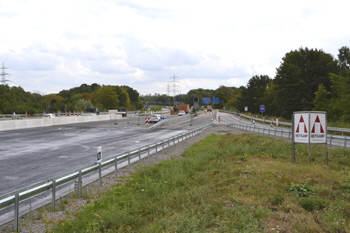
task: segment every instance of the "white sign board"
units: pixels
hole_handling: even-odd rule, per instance
[[[323,143],[323,144],[327,143],[327,131],[326,112],[295,112],[293,118],[293,123],[294,127],[293,129],[294,143],[309,143],[313,144],[318,143]]]
[[[326,118],[326,114],[322,114],[312,113],[310,115],[310,143],[326,143],[327,141],[327,129]]]
[[[294,127],[293,131],[294,135],[294,142],[297,143],[309,143],[309,114],[307,113],[294,113]]]

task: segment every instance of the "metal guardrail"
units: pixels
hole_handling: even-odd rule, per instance
[[[250,120],[254,120],[254,121],[267,124],[276,123],[275,121],[269,120],[253,117],[240,113],[238,113],[230,111],[222,111],[224,112],[237,115]],[[342,135],[344,135],[344,133],[348,133],[350,136],[350,129],[346,128],[331,127],[327,127],[327,131],[333,131],[334,135],[335,136],[337,132],[341,134]],[[283,125],[291,128],[292,127],[292,123],[286,122],[278,122],[278,125]]]
[[[331,127],[327,127],[328,132],[329,131],[333,131],[335,135],[337,133],[335,132],[340,132],[342,136],[343,135],[345,134],[343,133],[349,133],[350,135],[350,129],[344,128]]]
[[[292,140],[292,130],[279,129],[270,127],[260,127],[255,125],[243,124],[229,124],[226,126],[230,127],[234,127],[242,130],[249,131],[253,131],[254,133],[258,133],[265,134],[269,136],[275,136],[273,137],[279,136],[282,138],[287,138],[291,140]],[[345,148],[350,147],[347,142],[350,141],[350,136],[343,136],[333,135],[327,134],[327,144],[329,145],[338,146],[342,146]],[[337,140],[339,141],[334,141]]]
[[[283,138],[287,138],[291,140],[292,138],[292,132],[291,130],[279,129],[268,127],[260,127],[255,125],[243,124],[238,124],[232,123],[234,124],[227,124],[228,127],[234,127],[243,130],[248,131],[252,131],[256,133],[260,133],[265,135],[272,136],[276,137],[279,136]]]
[[[253,117],[240,113],[229,111],[222,111],[224,112],[237,115],[250,120],[255,120],[253,121],[259,122],[265,124],[269,124],[273,123],[275,124],[276,122],[272,120],[262,119],[261,118]],[[284,125],[290,127],[292,127],[292,123],[286,122],[278,122],[278,125]]]
[[[102,168],[112,167],[114,164],[116,176],[118,171],[118,162],[122,161],[127,162],[129,171],[131,163],[141,160],[143,158],[149,157],[151,153],[157,153],[159,149],[163,150],[171,146],[174,146],[188,138],[194,136],[213,125],[212,123],[209,124],[196,129],[164,140],[138,149],[120,154],[114,157],[110,158],[103,162],[90,165],[72,172],[67,173],[29,186],[4,195],[0,196],[0,210],[13,206],[14,210],[13,218],[4,220],[4,222],[0,222],[1,225],[14,220],[14,231],[18,231],[18,221],[20,216],[26,213],[25,211],[20,211],[20,204],[24,201],[37,196],[47,191],[51,190],[51,201],[52,209],[55,209],[56,203],[56,191],[58,187],[73,181],[77,181],[78,196],[82,197],[83,176],[98,171],[99,173],[99,178],[100,186],[102,186]]]

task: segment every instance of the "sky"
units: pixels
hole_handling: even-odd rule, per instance
[[[296,0],[292,1],[280,0],[247,0],[243,1],[229,0],[179,0],[173,1],[161,0],[0,0],[0,65],[4,64],[8,86],[20,86],[26,91],[43,95],[57,93],[85,84],[116,85],[127,85],[138,91],[141,95],[156,94],[185,94],[190,90],[199,88],[215,90],[220,86],[236,87],[245,86],[254,75],[267,75],[273,79],[286,53],[302,48],[319,49],[337,58],[338,50],[343,46],[350,46],[350,36],[347,1],[343,0]]]

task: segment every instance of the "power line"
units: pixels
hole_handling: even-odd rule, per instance
[[[0,81],[2,85],[6,85],[6,81],[7,82],[11,81],[6,79],[6,75],[11,75],[7,73],[6,74],[5,69],[6,69],[8,68],[4,66],[4,61],[1,68],[2,72],[0,74],[1,75],[1,79]]]
[[[169,77],[173,80],[168,83],[167,88],[168,96],[172,96],[174,97],[178,91],[179,86],[178,83],[180,82],[175,80],[178,78],[174,73],[174,76],[173,77]]]

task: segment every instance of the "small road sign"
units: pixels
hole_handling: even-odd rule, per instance
[[[265,105],[260,105],[260,112],[265,112]]]

